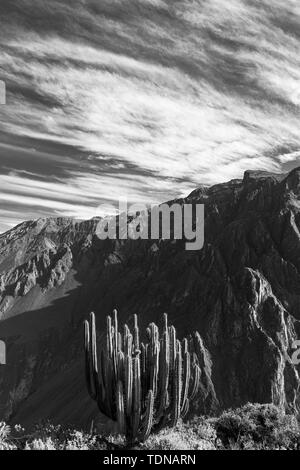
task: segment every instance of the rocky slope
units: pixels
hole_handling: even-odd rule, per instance
[[[0,418],[29,425],[37,421],[48,418],[55,422],[87,425],[100,415],[85,391],[82,351],[82,320],[92,308],[97,316],[100,341],[104,329],[105,317],[115,307],[119,309],[120,320],[130,322],[132,313],[139,313],[142,329],[151,321],[160,322],[161,314],[166,311],[182,337],[193,328],[199,331],[203,339],[202,358],[202,387],[194,412],[215,413],[224,408],[239,406],[247,402],[270,402],[297,410],[299,406],[298,393],[300,382],[296,366],[291,363],[292,343],[300,334],[300,167],[287,175],[275,175],[262,172],[245,172],[243,180],[235,180],[208,188],[197,188],[184,202],[205,204],[205,245],[201,251],[185,251],[183,241],[128,241],[99,240],[95,235],[98,219],[79,223],[69,219],[46,219],[24,223],[0,237],[0,339],[6,340],[8,364],[0,367]],[[107,426],[107,422],[100,417],[99,426]]]

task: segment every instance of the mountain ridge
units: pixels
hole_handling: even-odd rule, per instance
[[[159,322],[162,312],[167,311],[180,336],[188,335],[191,325],[200,332],[203,342],[202,381],[201,392],[191,412],[214,414],[225,408],[242,405],[248,401],[272,402],[287,409],[299,410],[298,393],[300,382],[297,368],[291,361],[292,345],[300,332],[300,167],[284,175],[257,171],[246,171],[242,179],[207,187],[201,186],[177,203],[205,203],[205,246],[200,252],[186,252],[182,241],[155,240],[99,240],[95,235],[98,218],[78,222],[60,217],[25,222],[0,236],[0,337],[7,342],[8,365],[0,368],[0,418],[29,425],[41,419],[50,419],[57,422],[85,425],[100,415],[87,396],[84,383],[82,349],[82,321],[91,309],[96,312],[100,342],[103,336],[105,317],[114,307],[118,308],[121,322],[130,321],[132,313],[139,313],[141,326],[145,328],[150,321]],[[100,416],[99,426],[108,426],[107,420]]]

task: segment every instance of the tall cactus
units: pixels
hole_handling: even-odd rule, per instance
[[[169,326],[167,314],[164,314],[164,324],[161,336],[158,328],[154,323],[150,324],[146,331],[147,342],[140,342],[140,336],[137,315],[134,315],[134,326],[132,335],[128,325],[124,325],[123,334],[119,331],[117,313],[115,309],[112,318],[107,316],[106,349],[101,351],[100,360],[98,364],[95,314],[91,312],[89,321],[84,321],[85,361],[87,388],[90,395],[97,403],[101,412],[110,418],[118,422],[119,432],[125,435],[128,441],[132,443],[146,440],[151,432],[167,425],[175,426],[180,418],[187,414],[191,401],[195,399],[199,390],[201,373],[197,356],[198,343],[201,338],[198,333],[194,333],[195,341],[185,339],[181,341],[177,340],[175,326]]]

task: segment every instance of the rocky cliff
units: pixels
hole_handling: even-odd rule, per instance
[[[0,418],[28,425],[43,419],[86,426],[99,414],[85,390],[82,351],[82,321],[89,311],[95,311],[99,328],[99,340],[103,338],[105,317],[114,307],[118,307],[120,320],[130,322],[132,313],[139,313],[142,330],[151,320],[159,323],[162,313],[166,311],[181,337],[196,329],[200,332],[203,342],[201,354],[202,378],[201,392],[193,412],[216,413],[221,409],[250,402],[273,402],[288,408],[299,409],[298,390],[300,383],[297,367],[291,363],[292,344],[300,335],[300,167],[285,175],[246,171],[243,180],[235,180],[208,188],[201,187],[179,203],[205,203],[205,245],[201,251],[186,251],[183,241],[108,240],[100,241],[95,234],[98,221],[76,222],[70,219],[45,219],[27,222],[0,236],[0,336],[7,344],[7,366],[0,366]]]

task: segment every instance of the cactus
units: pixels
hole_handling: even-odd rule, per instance
[[[199,333],[194,333],[190,339],[177,340],[175,326],[169,326],[167,314],[164,314],[164,323],[161,335],[157,326],[152,322],[148,327],[145,334],[147,342],[141,342],[137,315],[134,315],[134,326],[132,334],[127,324],[123,327],[123,335],[119,329],[117,313],[114,309],[112,317],[107,316],[106,348],[101,351],[100,360],[98,365],[96,328],[95,315],[91,312],[89,321],[84,321],[85,367],[87,387],[90,397],[96,401],[101,412],[118,423],[119,432],[124,435],[129,443],[141,442],[147,439],[151,432],[157,430],[166,425],[175,426],[180,418],[184,418],[188,412],[192,401],[196,398],[200,385],[201,372],[197,354],[201,340]]]

